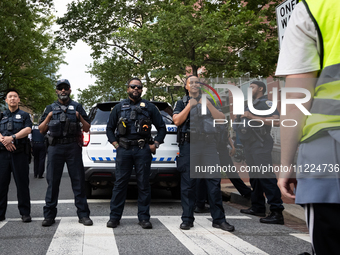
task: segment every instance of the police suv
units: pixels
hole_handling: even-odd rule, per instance
[[[85,169],[86,194],[89,199],[92,194],[92,190],[109,186],[113,186],[115,179],[115,168],[116,150],[108,141],[106,134],[106,126],[111,111],[119,102],[114,102],[96,103],[90,111],[89,116],[91,123],[90,133],[83,133],[83,161]],[[168,103],[162,102],[156,102],[150,101],[159,109],[165,123],[167,132],[164,142],[156,151],[156,153],[153,157],[151,165],[150,181],[151,187],[155,187],[169,189],[172,193],[173,197],[179,198],[180,194],[180,176],[176,168],[176,156],[178,152],[178,145],[176,141],[177,128],[173,123],[172,119],[173,109]],[[129,184],[136,185],[136,177],[133,170]],[[151,133],[155,138],[157,131],[153,125]]]

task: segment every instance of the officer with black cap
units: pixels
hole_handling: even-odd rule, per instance
[[[110,219],[107,223],[107,227],[115,228],[120,224],[125,202],[128,184],[133,168],[136,173],[138,191],[138,215],[139,225],[145,229],[151,229],[150,215],[149,211],[151,198],[149,180],[152,155],[163,141],[166,134],[166,126],[159,111],[155,105],[146,100],[141,98],[143,86],[141,80],[137,78],[133,78],[127,82],[127,92],[129,97],[115,106],[111,112],[108,122],[106,131],[109,142],[113,145],[117,152],[116,158],[115,181],[110,206]],[[156,137],[152,140],[151,133],[151,127],[152,123],[158,131]]]
[[[7,207],[7,196],[12,172],[17,187],[18,207],[23,222],[31,222],[31,218],[30,214],[31,210],[29,184],[29,170],[28,155],[30,152],[28,148],[28,134],[30,134],[32,125],[29,114],[19,109],[19,104],[20,100],[18,92],[14,89],[9,89],[6,94],[6,98],[5,100],[8,105],[8,109],[0,116],[0,221],[5,220],[5,215]]]
[[[82,135],[81,130],[88,132],[90,128],[90,121],[86,113],[80,104],[72,100],[70,97],[71,90],[69,81],[67,79],[57,80],[56,89],[56,93],[59,99],[52,104],[47,106],[41,118],[39,128],[40,132],[44,134],[49,131],[47,136],[48,140],[48,161],[46,177],[48,183],[48,187],[45,200],[46,204],[44,207],[44,219],[41,225],[47,227],[55,223],[55,218],[57,214],[57,208],[60,181],[62,176],[64,165],[66,163],[71,181],[77,209],[77,213],[80,223],[88,226],[94,224],[89,217],[90,213],[85,192],[85,183],[84,168],[82,158]]]
[[[272,166],[272,159],[271,154],[273,147],[273,140],[270,134],[271,128],[272,125],[277,126],[279,125],[279,113],[276,108],[273,114],[266,116],[257,116],[251,113],[247,106],[244,113],[241,117],[245,125],[239,124],[237,128],[238,133],[245,150],[246,164],[251,167],[254,166],[258,166],[261,172],[249,172],[250,182],[252,189],[251,198],[252,206],[247,209],[241,209],[241,213],[265,217],[260,219],[260,223],[275,224],[284,224],[284,219],[282,214],[283,208],[280,191],[277,185],[277,180],[274,172],[270,172],[262,173],[261,168],[263,166]],[[250,86],[252,89],[253,105],[256,110],[269,110],[272,106],[272,102],[264,94],[266,91],[266,85],[260,81],[252,81]],[[266,196],[270,208],[271,214],[266,217],[265,210],[265,198],[263,192]],[[255,119],[251,123],[249,126],[249,121],[253,119]],[[262,121],[264,125],[260,122],[258,120]]]
[[[185,88],[186,94],[183,99],[176,102],[173,118],[175,125],[178,126],[178,139],[180,153],[176,160],[177,162],[177,169],[181,174],[181,202],[183,211],[182,216],[182,222],[179,227],[183,230],[188,230],[193,227],[195,203],[196,179],[191,177],[191,168],[199,165],[212,166],[219,164],[219,160],[216,147],[216,142],[214,130],[212,125],[213,119],[225,119],[224,114],[220,111],[207,99],[207,116],[200,116],[202,104],[199,77],[192,75],[187,77],[185,84]],[[221,179],[203,174],[204,181],[207,187],[208,198],[212,220],[213,218],[212,226],[230,232],[234,231],[234,226],[230,225],[226,220],[222,201],[221,188],[220,183]]]

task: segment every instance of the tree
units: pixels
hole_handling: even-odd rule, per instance
[[[252,0],[247,4],[239,0],[220,1],[186,0],[144,1],[136,0],[127,2],[120,0],[87,0],[80,2],[73,2],[69,5],[67,14],[62,18],[58,19],[61,29],[59,36],[59,41],[65,43],[70,47],[78,40],[82,39],[90,45],[94,51],[93,55],[95,61],[89,72],[97,77],[97,84],[86,90],[87,96],[91,91],[95,93],[99,90],[98,100],[107,100],[109,95],[115,99],[122,98],[120,92],[125,90],[125,83],[128,77],[137,76],[144,78],[148,89],[147,98],[154,96],[170,96],[160,89],[163,85],[178,82],[176,76],[184,76],[189,73],[197,74],[200,67],[205,77],[213,77],[219,75],[230,77],[237,77],[244,74],[267,76],[273,73],[278,53],[278,44],[277,39],[274,7],[279,1]]]
[[[1,33],[0,40],[0,98],[4,99],[7,88],[16,88],[19,92],[22,103],[36,112],[42,112],[45,106],[53,101],[55,95],[54,88],[55,74],[59,65],[63,63],[62,56],[63,53],[60,48],[53,44],[53,35],[50,29],[54,21],[54,17],[50,13],[50,8],[52,5],[52,0],[43,0],[39,1],[29,0],[8,0],[0,2],[0,29]],[[0,103],[4,104],[3,99]]]
[[[150,48],[163,66],[169,66],[178,72],[186,67],[190,67],[188,71],[197,75],[198,69],[203,67],[202,74],[206,77],[224,76],[229,77],[238,77],[248,72],[251,76],[269,76],[274,72],[278,54],[278,46],[276,25],[275,8],[279,1],[252,0],[247,3],[237,0],[223,1],[169,0],[160,2],[160,9],[157,15],[157,21],[149,29],[145,28],[144,33],[138,36],[144,40],[140,47]]]
[[[150,99],[156,99],[156,96],[161,97],[170,98],[169,94],[161,89],[169,82],[169,78],[155,75],[155,70],[159,67],[157,62],[153,61],[149,51],[141,51],[136,32],[144,26],[149,26],[153,20],[152,1],[129,1],[130,4],[123,0],[111,1],[104,1],[88,0],[80,2],[73,2],[68,5],[68,11],[64,17],[58,19],[57,23],[61,25],[61,29],[58,33],[58,42],[65,44],[70,48],[80,39],[90,45],[93,51],[92,55],[95,60],[89,72],[93,75],[97,77],[96,85],[92,86],[84,90],[80,90],[80,102],[87,108],[91,102],[95,99],[99,101],[106,100],[116,100],[127,97],[126,90],[126,81],[132,77],[138,77],[143,79],[144,86],[147,90],[145,98]]]

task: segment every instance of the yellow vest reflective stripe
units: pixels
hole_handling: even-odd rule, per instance
[[[320,61],[321,71],[316,86],[311,111],[312,115],[308,116],[304,127],[301,142],[306,142],[316,138],[324,134],[325,131],[336,129],[340,129],[340,32],[340,15],[338,14],[340,10],[340,0],[303,0],[307,10],[316,27],[320,43]]]

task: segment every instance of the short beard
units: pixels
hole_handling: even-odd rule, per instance
[[[65,102],[66,101],[70,98],[69,96],[71,95],[67,94],[65,95],[58,95],[58,97],[61,101]]]
[[[141,93],[138,93],[138,95],[133,95],[133,92],[129,92],[128,94],[131,99],[136,100],[140,99],[141,97]]]

